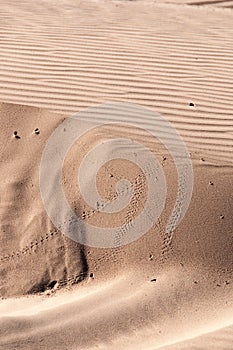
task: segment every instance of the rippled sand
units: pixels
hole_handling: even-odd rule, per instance
[[[232,216],[233,170],[233,104],[232,100],[233,68],[232,64],[233,50],[233,1],[94,1],[52,1],[22,2],[2,0],[0,14],[0,121],[1,174],[0,193],[0,320],[0,349],[7,349],[209,349],[232,349],[233,337],[233,304],[232,291],[233,275],[232,252],[233,222]],[[95,180],[94,165],[85,174],[95,181],[101,196],[110,201],[115,198],[117,181],[126,177],[134,186],[134,196],[128,207],[117,214],[102,213],[85,201],[77,184],[77,170],[88,152],[111,137],[137,138],[146,145],[157,159],[166,179],[167,190],[165,207],[159,218],[145,235],[127,245],[108,248],[97,248],[83,245],[61,233],[50,220],[44,206],[40,190],[40,165],[44,149],[53,132],[72,115],[87,108],[111,101],[136,104],[162,116],[169,121],[183,138],[191,157],[194,179],[192,198],[186,214],[172,235],[166,234],[166,226],[175,204],[179,183],[174,160],[164,145],[157,139],[152,140],[135,128],[129,130],[101,128],[88,132],[70,148],[64,163],[62,182],[69,204],[85,224],[96,225],[99,229],[130,222],[140,215],[150,191],[144,172],[136,165],[119,158],[100,168]],[[146,128],[146,119],[142,116],[141,127]],[[57,188],[50,186],[51,198]],[[65,141],[57,139],[57,148]],[[121,152],[129,152],[126,146]]]

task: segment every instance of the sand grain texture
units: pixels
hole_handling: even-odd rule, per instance
[[[0,122],[0,168],[1,174],[0,197],[0,321],[0,349],[7,349],[180,349],[232,349],[233,337],[233,300],[232,295],[233,273],[232,255],[233,241],[232,197],[233,189],[233,104],[232,99],[233,77],[233,18],[232,1],[68,1],[52,1],[22,2],[2,0],[0,14]],[[133,102],[158,112],[170,121],[182,136],[190,152],[194,171],[194,185],[192,201],[185,217],[172,237],[166,237],[164,230],[176,197],[177,186],[174,163],[164,147],[154,148],[166,175],[168,194],[165,208],[160,219],[146,235],[127,246],[109,249],[98,249],[82,246],[66,237],[53,226],[44,209],[39,189],[39,169],[42,152],[51,133],[69,116],[85,108],[109,101]],[[64,184],[68,193],[75,174],[74,164],[80,164],[77,151],[81,149],[80,155],[104,136],[93,133],[84,138],[82,149],[78,143],[71,151],[65,167]],[[78,213],[84,213],[84,219],[90,222],[100,221],[103,225],[104,217],[92,212],[74,188],[67,196]],[[103,193],[110,196],[115,193],[106,191],[106,184],[111,185],[107,166],[99,175],[98,184]],[[140,194],[140,208],[146,195],[146,187],[144,182]],[[113,167],[115,177],[124,175],[117,163]],[[132,210],[114,220],[126,219],[136,214]],[[132,166],[129,176],[134,182],[136,170]]]

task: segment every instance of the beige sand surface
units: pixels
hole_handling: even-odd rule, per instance
[[[233,77],[233,18],[232,1],[128,1],[48,1],[24,2],[2,0],[0,11],[0,121],[0,173],[0,323],[0,349],[7,349],[229,349],[233,347],[233,262],[232,258],[233,238],[232,200],[233,186],[233,104],[232,99]],[[166,177],[168,189],[166,205],[158,222],[140,239],[126,246],[106,249],[83,246],[62,234],[51,222],[43,206],[39,184],[39,168],[43,150],[52,132],[69,116],[85,108],[109,101],[132,102],[158,112],[170,121],[182,136],[190,152],[194,174],[193,196],[186,215],[171,237],[165,235],[165,227],[175,201],[177,190],[177,176],[173,160],[165,148],[158,144],[152,149],[162,165]],[[87,222],[107,226],[138,214],[144,204],[147,193],[145,181],[140,189],[137,210],[133,208],[113,218],[92,212],[74,185],[74,176],[86,151],[105,138],[105,134],[91,132],[71,149],[64,167],[63,183],[69,202]],[[106,196],[114,195],[114,184],[109,181],[108,166],[100,171],[97,181],[101,193]],[[115,177],[128,176],[134,182],[139,170],[131,165],[126,171],[122,162],[111,164]],[[33,132],[38,127],[39,134]]]

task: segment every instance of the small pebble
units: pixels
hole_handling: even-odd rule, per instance
[[[210,180],[209,185],[213,186],[215,184],[211,181]]]
[[[150,280],[152,281],[151,282],[155,283],[157,279],[155,278]]]
[[[13,135],[16,139],[20,139],[20,136],[19,136],[17,131],[14,131]]]
[[[37,135],[41,133],[40,132],[39,128],[35,128],[33,132],[33,133]]]
[[[189,105],[190,107],[194,107],[195,106],[194,103],[190,102]]]
[[[224,215],[220,215],[220,218],[223,219],[224,219]]]
[[[92,273],[90,273],[90,278],[94,279],[94,274]]]

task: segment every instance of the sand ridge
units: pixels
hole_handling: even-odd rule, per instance
[[[1,55],[1,81],[0,98],[4,101],[45,107],[58,112],[74,113],[86,107],[113,100],[134,102],[154,109],[166,116],[175,126],[192,146],[194,152],[200,148],[211,153],[212,158],[218,155],[223,159],[231,162],[232,158],[228,156],[232,148],[232,49],[232,12],[201,7],[169,5],[163,3],[155,4],[144,2],[90,2],[85,5],[80,1],[78,8],[68,1],[63,4],[62,11],[63,22],[58,21],[62,10],[53,3],[38,2],[32,10],[26,1],[21,5],[17,2],[9,4],[3,2],[2,7],[5,18],[2,28]],[[17,10],[17,18],[11,17],[13,9]],[[28,23],[29,13],[33,26]],[[194,103],[194,107],[189,107],[189,103]],[[93,25],[96,31],[93,35]],[[10,24],[14,21],[14,27]]]

